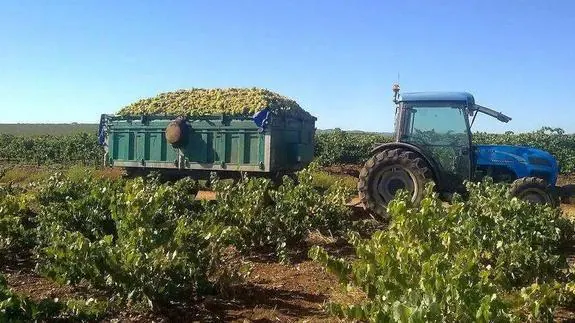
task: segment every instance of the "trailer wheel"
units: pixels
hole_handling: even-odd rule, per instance
[[[551,186],[547,184],[545,180],[535,177],[525,177],[514,180],[509,189],[511,195],[525,201],[534,203],[547,204],[557,208],[560,204],[559,196],[554,191]]]
[[[299,178],[298,178],[296,173],[292,172],[276,172],[269,175],[268,175],[271,182],[271,186],[276,188],[284,184],[284,176],[287,176],[290,180],[294,182],[294,185],[299,185]]]
[[[126,178],[145,177],[150,172],[147,170],[142,168],[132,167],[125,167],[124,170],[124,177]]]
[[[283,183],[283,178],[284,174],[280,172],[275,172],[277,173],[272,173],[269,179],[270,179],[270,181],[271,187],[276,188],[282,185]]]
[[[393,149],[381,151],[367,161],[360,173],[358,185],[359,196],[364,208],[382,219],[387,219],[386,207],[400,189],[406,189],[411,195],[411,202],[417,205],[423,197],[425,184],[432,179],[430,171],[425,161],[416,153],[402,149]]]

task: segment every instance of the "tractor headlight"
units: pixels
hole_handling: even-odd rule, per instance
[[[529,163],[534,165],[538,165],[550,167],[552,166],[550,161],[547,159],[539,157],[531,156],[528,158]]]

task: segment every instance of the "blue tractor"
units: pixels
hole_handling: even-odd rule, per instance
[[[385,217],[387,204],[400,189],[408,190],[414,204],[421,202],[426,182],[433,181],[438,192],[445,196],[449,196],[456,192],[465,194],[465,188],[463,184],[465,180],[479,181],[487,175],[497,182],[507,182],[512,195],[524,200],[558,206],[561,189],[556,186],[559,169],[557,161],[550,153],[535,148],[503,145],[473,145],[471,127],[478,113],[482,113],[506,123],[512,119],[501,113],[475,103],[474,96],[466,92],[420,92],[399,94],[399,85],[394,85],[394,101],[396,105],[395,142],[378,145],[372,152],[372,156],[365,164],[360,172],[358,186],[359,196],[364,208],[378,216]]]

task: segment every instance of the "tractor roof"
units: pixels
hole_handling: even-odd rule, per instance
[[[418,101],[423,102],[440,101],[463,102],[467,103],[468,106],[475,106],[475,101],[473,95],[467,92],[411,92],[409,93],[402,93],[401,96],[400,101],[404,102],[408,101],[411,102]]]
[[[470,111],[478,111],[498,119],[500,121],[508,123],[511,119],[511,118],[501,113],[486,107],[476,104],[473,95],[467,92],[413,92],[409,93],[402,93],[399,102],[458,102],[465,103],[467,107]]]

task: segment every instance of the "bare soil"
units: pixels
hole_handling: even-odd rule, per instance
[[[344,302],[348,297],[338,283],[337,278],[323,269],[316,263],[306,257],[308,247],[314,244],[321,244],[331,252],[346,257],[351,257],[351,248],[340,241],[334,241],[319,235],[310,235],[300,250],[294,250],[292,257],[293,263],[285,265],[278,263],[276,259],[264,253],[255,254],[247,259],[252,267],[250,274],[244,282],[235,285],[217,297],[211,296],[193,300],[184,305],[154,312],[130,308],[113,310],[100,322],[276,322],[341,322],[330,316],[324,311],[323,305],[332,298]],[[105,294],[85,286],[73,287],[59,284],[35,273],[31,262],[24,261],[17,263],[3,264],[1,269],[7,279],[9,285],[14,291],[28,296],[35,300],[47,298],[56,298],[63,300],[74,298],[83,298],[107,299]]]
[[[99,322],[343,322],[342,320],[329,316],[324,310],[325,303],[329,301],[347,302],[352,300],[338,283],[337,278],[324,270],[317,264],[310,260],[305,259],[306,250],[302,248],[300,257],[296,257],[295,261],[288,265],[281,265],[267,254],[257,254],[248,259],[253,267],[249,276],[245,282],[236,285],[227,290],[223,296],[208,296],[201,299],[192,300],[187,304],[154,312],[129,308],[113,310]],[[105,295],[100,292],[84,286],[75,287],[60,285],[48,279],[35,274],[31,267],[25,264],[20,264],[18,269],[9,266],[2,269],[11,288],[32,298],[38,300],[45,298],[58,298],[62,300],[73,298],[86,298],[106,299]],[[352,258],[352,249],[345,244],[332,242],[324,245],[331,253],[340,255],[345,258]],[[560,308],[556,310],[555,322],[575,322],[575,313],[572,309]],[[312,239],[309,243],[321,243]],[[355,295],[356,300],[362,295]]]

